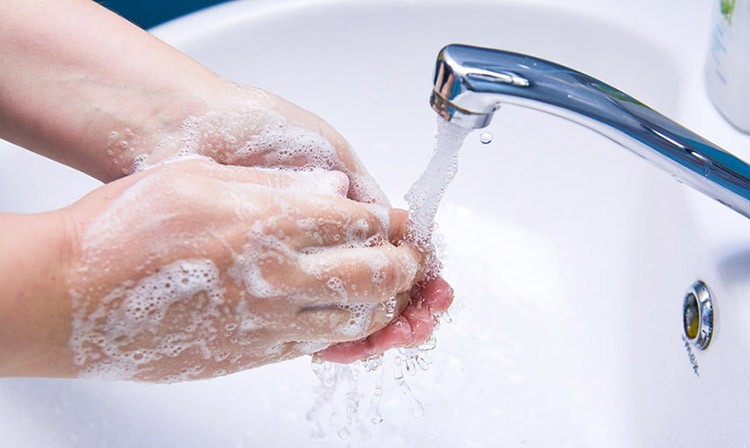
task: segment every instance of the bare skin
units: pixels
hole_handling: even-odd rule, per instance
[[[0,121],[0,136],[110,183],[74,205],[59,211],[32,216],[0,215],[0,286],[0,374],[8,376],[73,376],[81,373],[72,348],[74,304],[103,301],[124,284],[135,286],[162,267],[186,260],[211,260],[225,285],[224,300],[235,304],[244,297],[258,300],[227,273],[231,256],[250,237],[237,229],[279,215],[267,210],[265,215],[230,216],[220,199],[224,190],[208,186],[228,183],[215,177],[229,176],[240,184],[266,183],[264,196],[303,198],[313,190],[326,201],[346,201],[353,215],[373,212],[367,202],[387,207],[388,202],[344,139],[326,121],[278,97],[258,89],[234,85],[145,32],[88,0],[39,0],[20,2],[0,1]],[[361,333],[342,334],[338,326],[320,327],[302,337],[284,330],[284,324],[301,318],[299,302],[278,300],[277,320],[269,319],[256,354],[248,354],[248,344],[224,350],[245,357],[231,366],[220,362],[195,367],[196,354],[186,349],[163,368],[158,364],[132,375],[139,380],[172,379],[188,366],[196,377],[212,376],[305,354],[312,346],[297,347],[292,343],[315,341],[328,348],[315,355],[320,359],[349,363],[395,347],[417,345],[431,334],[436,313],[446,310],[453,297],[449,286],[439,278],[418,286],[416,274],[388,293],[398,297],[396,312],[387,320],[381,306],[371,309],[371,324]],[[157,236],[126,233],[117,236],[121,252],[109,253],[115,277],[81,275],[81,267],[92,261],[81,235],[131,186],[162,170],[175,178],[203,179],[206,189],[185,184],[173,193],[187,202],[188,192],[203,206],[201,217],[212,224],[215,248],[155,256],[146,241]],[[253,171],[253,167],[294,169],[312,172],[332,171],[340,174],[307,180],[310,191],[289,192],[266,185],[296,174]],[[403,252],[419,261],[418,251],[400,241],[401,232],[380,227],[370,231],[382,233],[381,244],[370,249]],[[190,226],[186,217],[176,214],[184,240],[205,241],[205,227]],[[344,316],[341,308],[331,308],[331,298],[322,293],[316,313]],[[141,203],[129,208],[134,215],[158,214],[164,202],[154,210]],[[371,268],[354,264],[351,279],[371,277]],[[405,220],[403,212],[390,211],[391,226],[399,230]],[[205,162],[173,162],[198,155],[218,162],[206,169]],[[289,280],[289,264],[284,264],[268,277]],[[360,247],[340,248],[342,258],[362,256]],[[383,292],[366,297],[369,304],[388,304]],[[298,217],[317,218],[321,210],[300,208]],[[346,179],[331,191],[321,190],[320,184],[335,183],[336,175]],[[136,336],[130,349],[150,347],[144,338]],[[317,291],[326,291],[328,279],[318,280]],[[220,174],[218,164],[244,166],[240,170],[229,166]],[[298,135],[292,142],[278,135]],[[191,203],[179,210],[195,212]],[[248,202],[264,200],[251,194]],[[95,294],[79,294],[92,288]]]

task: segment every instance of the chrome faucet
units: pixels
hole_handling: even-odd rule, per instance
[[[491,49],[460,45],[449,45],[442,49],[437,58],[433,90],[430,101],[433,108],[444,119],[465,128],[474,129],[486,127],[490,122],[494,113],[502,103],[519,105],[551,113],[591,128],[664,169],[678,180],[715,199],[750,219],[750,166],[721,148],[657,112],[623,92],[587,75],[554,63],[526,55]]]

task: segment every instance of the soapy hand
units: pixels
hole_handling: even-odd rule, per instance
[[[325,252],[294,252],[318,242],[315,230],[319,217],[327,230],[326,215],[345,216],[331,208],[333,202],[349,204],[341,209],[361,218],[366,203],[388,207],[388,201],[344,139],[323,119],[263,90],[233,85],[168,45],[93,2],[65,2],[65,19],[44,13],[60,6],[57,0],[14,2],[0,28],[0,59],[6,62],[0,75],[0,137],[110,183],[75,206],[81,220],[96,223],[98,215],[119,216],[114,227],[99,225],[84,249],[103,264],[81,263],[74,278],[76,318],[72,329],[92,331],[90,338],[77,337],[79,363],[90,371],[120,368],[139,379],[203,376],[323,349],[335,341],[347,341],[322,351],[320,358],[346,362],[376,354],[392,346],[417,344],[433,330],[435,316],[449,305],[453,293],[441,279],[434,279],[414,289],[400,291],[395,309],[382,286],[364,278],[348,283],[359,291],[381,288],[382,295],[370,295],[366,302],[378,306],[363,314],[339,307],[310,308],[306,313],[276,314],[276,324],[317,316],[330,316],[328,327],[309,332],[263,324],[259,330],[226,321],[245,295],[263,304],[284,302],[260,301],[264,289],[252,293],[241,288],[254,271],[237,267],[263,261],[263,275],[289,268],[300,273],[300,260],[328,260],[340,266],[350,253],[358,270],[370,253],[380,253],[394,270],[396,260],[387,257],[414,251],[388,241],[385,224],[368,228],[367,236],[381,235],[381,245],[343,249],[340,231],[336,242],[319,233]],[[67,301],[54,301],[57,276],[50,274],[41,292],[34,289],[38,264],[48,268],[56,266],[58,256],[49,244],[35,244],[37,252],[23,275],[9,271],[2,286],[16,292],[0,302],[0,320],[6,330],[5,353],[23,354],[10,343],[17,340],[8,321],[45,336],[44,341],[57,339],[64,326],[49,309],[65,309]],[[250,221],[261,222],[273,205],[270,192],[285,189],[283,180],[310,187],[294,194],[278,192],[298,208],[297,228],[279,227],[286,241],[278,248],[268,225],[257,231],[271,261],[245,254]],[[186,282],[186,289],[170,289],[164,297],[178,313],[131,315],[126,312],[149,287],[160,287],[160,277],[171,277]],[[266,354],[255,359],[245,354],[233,364],[218,347],[225,343],[248,348],[224,333],[234,331],[250,334]],[[50,353],[40,348],[33,364],[4,371],[14,375],[64,375],[50,359]],[[342,196],[334,201],[326,191],[323,209],[304,208],[298,199],[319,193],[320,179],[328,179]],[[207,332],[198,344],[182,341],[183,333],[165,333],[164,343],[142,352],[133,349],[143,342],[155,342],[163,330],[178,329],[181,322],[184,330]],[[47,218],[0,219],[11,227],[47,227]],[[215,160],[210,169],[167,162],[198,156]],[[297,288],[300,276],[266,278],[270,286]],[[193,282],[189,272],[222,285],[219,296]],[[357,333],[346,315],[371,315],[370,327]],[[181,308],[187,303],[205,306],[209,316],[196,321],[184,321],[194,309]],[[155,332],[125,332],[132,321],[147,327],[155,320],[164,324]],[[278,173],[230,166],[294,168],[308,173]],[[12,261],[32,243],[18,240],[17,254],[5,249],[11,245],[5,238],[4,255]],[[391,216],[390,238],[403,232],[392,224],[404,222],[403,212]],[[65,232],[53,230],[49,239],[64,246]],[[279,346],[271,343],[288,337],[295,331],[297,340]],[[57,219],[67,213],[52,213],[50,227],[58,230]],[[342,291],[335,280],[322,292]],[[118,315],[100,311],[127,305]],[[298,297],[285,296],[297,306],[305,302]],[[203,370],[190,362],[208,359]],[[186,302],[180,299],[186,294],[201,300]],[[156,187],[173,193],[171,200]],[[154,174],[176,181],[174,186]],[[139,260],[137,252],[152,254]],[[34,325],[23,325],[22,315]],[[343,289],[350,299],[356,292]],[[272,322],[273,310],[264,310]],[[408,276],[409,270],[391,276]]]
[[[167,120],[144,131],[135,130],[130,127],[112,131],[107,144],[107,152],[123,173],[132,173],[172,160],[196,154],[205,156],[225,165],[292,168],[299,170],[321,169],[341,171],[349,178],[349,187],[346,196],[359,202],[387,204],[388,200],[378,185],[369,174],[344,138],[321,118],[277,96],[259,89],[221,81],[218,86],[214,86],[210,98],[192,105],[180,115],[169,116]]]
[[[342,363],[348,363],[374,356],[378,356],[390,349],[400,347],[416,347],[427,341],[432,334],[439,315],[446,312],[453,300],[453,290],[442,278],[436,277],[419,283],[411,290],[408,304],[398,317],[389,323],[387,327],[359,340],[338,343],[316,354],[315,359],[322,361],[328,361]]]
[[[209,104],[201,107],[178,124],[163,124],[160,131],[145,138],[133,138],[129,140],[112,139],[119,144],[111,146],[115,162],[127,172],[140,170],[184,157],[198,154],[228,165],[291,168],[301,170],[334,170],[345,173],[350,185],[344,193],[348,198],[361,202],[388,205],[387,199],[375,180],[368,173],[344,138],[322,119],[277,96],[258,89],[227,83],[223,88],[219,88]],[[438,315],[446,311],[453,299],[453,291],[445,281],[438,277],[416,287],[411,291],[408,303],[402,314],[388,326],[365,339],[351,341],[329,348],[315,358],[322,360],[348,363],[382,353],[390,348],[419,345],[431,335]],[[147,146],[141,147],[138,142],[148,142]]]
[[[352,201],[343,196],[349,187],[347,176],[335,171],[298,172],[223,166],[203,160],[188,160],[169,164],[125,178],[97,190],[73,206],[70,212],[80,231],[68,282],[72,297],[72,324],[70,344],[79,373],[85,376],[134,379],[146,381],[174,381],[215,376],[316,352],[337,342],[357,340],[388,326],[405,308],[411,288],[420,274],[422,254],[402,242],[406,220],[405,212]]]

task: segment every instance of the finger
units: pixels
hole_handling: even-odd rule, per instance
[[[401,314],[388,325],[382,329],[361,340],[336,344],[318,353],[316,357],[321,360],[342,363],[349,363],[375,355],[379,355],[390,349],[398,347],[411,347],[418,346],[428,340],[434,329],[434,313],[445,312],[452,302],[453,298],[453,289],[441,278],[437,277],[421,284],[414,288],[419,299],[410,302]]]
[[[408,219],[408,213],[406,210],[398,209],[390,209],[388,228],[388,240],[394,244],[398,244],[405,240],[407,235]]]
[[[404,293],[384,303],[356,303],[336,305],[315,305],[304,308],[298,312],[294,321],[289,327],[295,339],[302,340],[313,340],[333,342],[343,342],[361,339],[385,327],[402,311],[409,299],[408,293]]]
[[[281,216],[278,223],[273,226],[292,238],[295,248],[303,252],[314,253],[316,249],[334,246],[375,246],[387,244],[386,230],[390,223],[389,210],[381,207],[361,204],[348,199],[324,195],[284,195],[288,208],[294,210],[291,215]]]
[[[426,341],[432,334],[434,326],[433,312],[428,306],[420,306],[413,303],[404,310],[402,315],[408,322],[411,335],[410,340],[404,343],[404,346],[411,347],[415,347],[420,345]]]
[[[450,285],[441,277],[436,277],[419,283],[412,289],[412,299],[423,302],[434,313],[443,313],[449,308],[453,301],[454,297],[454,291]]]
[[[350,363],[376,355],[379,355],[392,348],[406,346],[413,340],[413,336],[410,323],[407,318],[402,315],[395,319],[385,328],[365,338],[359,340],[339,343],[331,346],[320,352],[315,357],[320,360],[341,363]]]
[[[347,197],[358,202],[391,206],[384,192],[367,170],[347,141],[329,124],[315,115],[309,113],[306,118],[307,124],[311,129],[318,129],[325,139],[329,141],[335,149],[337,156],[334,168],[346,173],[350,181]]]
[[[288,337],[298,340],[323,340],[333,343],[357,339],[369,324],[362,313],[365,309],[361,309],[357,315],[353,309],[335,305],[322,305],[304,308],[298,312],[293,321],[284,330]]]
[[[355,341],[342,342],[331,346],[315,354],[312,360],[323,362],[332,362],[344,364],[349,364],[359,360],[367,359],[371,356],[378,354],[374,349],[368,338]]]
[[[335,248],[310,254],[303,254],[299,256],[297,273],[289,276],[289,284],[297,290],[296,299],[313,304],[328,303],[333,304],[356,303],[385,303],[391,298],[403,292],[409,291],[414,283],[422,262],[422,254],[408,246],[399,246],[386,245],[375,247],[345,248]]]
[[[392,348],[399,347],[410,347],[419,345],[426,341],[432,333],[434,322],[431,311],[427,307],[421,306],[416,306],[411,302],[405,309],[399,317],[382,330],[371,335],[367,338],[374,353],[382,353]]]
[[[332,194],[337,195],[342,197],[346,197],[348,193],[350,184],[349,177],[344,173],[340,171],[328,171],[326,175],[327,179],[322,184],[324,188],[324,191],[328,191]]]
[[[316,115],[297,106],[277,96],[266,93],[265,95],[286,118],[292,124],[306,128],[323,136],[325,140],[331,144],[336,153],[332,168],[345,172],[350,180],[349,190],[347,197],[359,202],[378,204],[382,206],[390,206],[387,197],[377,183],[369,174],[362,163],[346,141],[330,124]]]
[[[409,346],[414,344],[418,345],[427,340],[432,332],[432,321],[430,313],[422,314],[409,312],[407,307],[403,314],[392,321],[384,328],[363,339],[333,345],[320,352],[315,357],[320,360],[341,363],[349,363],[375,355],[379,355],[392,348]]]
[[[345,197],[349,189],[349,178],[344,172],[332,170],[315,169],[304,171],[295,171],[288,169],[223,165],[210,160],[197,159],[176,161],[183,165],[185,171],[238,185],[245,185],[262,186],[280,190],[319,194],[333,195]]]
[[[259,193],[257,184],[228,184],[218,183],[212,187],[217,190],[216,194],[221,195],[228,199],[230,205],[234,205],[241,219],[249,221],[248,227],[264,236],[269,236],[279,239],[293,250],[311,253],[320,248],[327,248],[333,246],[376,246],[388,243],[386,232],[390,221],[389,210],[382,207],[359,203],[330,193],[322,194],[309,191],[299,191],[287,189],[266,190]],[[286,178],[280,177],[269,180],[279,184]],[[256,181],[264,181],[256,176],[268,173],[254,173]]]
[[[368,331],[364,334],[360,335],[360,337],[365,337],[381,331],[385,328],[407,308],[410,301],[410,292],[405,292],[397,295],[386,302],[381,304],[373,315]]]
[[[292,171],[287,174],[294,182],[286,189],[307,193],[339,196],[345,199],[349,188],[349,178],[344,172],[333,170],[314,169],[306,171]],[[266,168],[270,171],[278,171],[278,169]]]

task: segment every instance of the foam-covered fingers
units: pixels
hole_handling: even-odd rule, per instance
[[[359,335],[362,337],[368,336],[378,332],[387,327],[394,319],[394,318],[400,315],[408,305],[410,298],[410,292],[403,292],[390,299],[386,302],[380,304],[374,310],[369,328],[365,334]]]
[[[402,314],[384,328],[365,338],[354,341],[341,342],[327,348],[316,355],[317,360],[341,363],[350,363],[367,358],[374,355],[379,355],[392,348],[411,345],[415,336],[412,329],[412,325],[409,319]],[[419,326],[420,332],[423,327]],[[426,340],[429,334],[423,339]]]
[[[316,249],[334,246],[350,247],[363,246],[378,246],[386,243],[386,229],[390,220],[388,210],[378,206],[371,206],[358,203],[345,198],[318,195],[312,196],[303,196],[298,195],[291,197],[286,197],[288,204],[296,210],[289,222],[291,226],[284,231],[290,235],[295,234],[295,245],[298,250],[310,253],[314,253]]]
[[[342,197],[346,197],[349,187],[349,177],[344,173],[340,171],[318,169],[306,171],[279,171],[274,169],[264,170],[273,173],[284,173],[291,181],[286,188],[304,193],[319,194],[328,194]]]
[[[379,204],[383,206],[389,206],[389,201],[380,187],[369,174],[357,156],[343,136],[328,123],[316,115],[297,106],[277,96],[267,95],[274,105],[291,124],[305,128],[321,136],[335,150],[335,156],[330,159],[328,168],[336,169],[346,173],[350,181],[347,197],[359,202]]]
[[[313,305],[302,308],[298,313],[291,327],[293,337],[300,340],[322,340],[332,342],[341,342],[358,340],[376,332],[389,325],[393,317],[401,313],[409,299],[408,293],[403,293],[382,303],[355,303],[328,305]]]
[[[369,326],[369,320],[363,311],[369,311],[340,305],[320,305],[305,307],[299,311],[291,324],[286,330],[289,337],[300,340],[324,340],[332,342],[344,341],[359,337]]]
[[[388,235],[388,240],[394,244],[398,244],[405,240],[407,235],[408,213],[406,210],[392,208],[389,210]]]
[[[349,189],[349,177],[344,172],[332,170],[316,169],[304,171],[296,171],[257,167],[251,167],[223,165],[207,160],[199,159],[193,159],[177,162],[184,165],[186,171],[239,185],[248,184],[262,186],[280,190],[286,190],[316,194],[327,194],[345,197]]]
[[[365,338],[355,341],[345,342],[336,344],[316,354],[318,360],[342,363],[349,363],[375,355],[379,355],[392,348],[417,346],[427,341],[433,332],[435,321],[434,314],[445,312],[453,301],[453,290],[444,279],[437,277],[421,283],[411,291],[411,297],[405,309],[391,322],[387,326]]]
[[[421,267],[421,253],[407,246],[384,245],[374,247],[335,248],[310,254],[299,255],[298,264],[298,274],[289,279],[298,294],[298,299],[312,303],[384,303],[398,294],[410,290]]]
[[[316,355],[317,360],[341,363],[349,363],[383,353],[391,348],[417,346],[425,342],[432,335],[433,325],[433,316],[426,307],[414,307],[408,306],[401,315],[392,321],[384,328],[365,338],[359,340],[339,343],[327,348]]]
[[[379,354],[372,346],[369,338],[353,341],[341,342],[331,346],[319,352],[314,355],[314,361],[323,361],[347,364],[360,360],[366,359],[371,356]]]
[[[340,164],[337,168],[345,172],[349,176],[350,182],[350,186],[347,197],[360,202],[378,204],[382,206],[389,206],[390,202],[381,188],[368,172],[348,143],[337,131],[326,122],[318,117],[313,115],[313,120],[317,121],[321,133],[333,146],[337,153]]]

